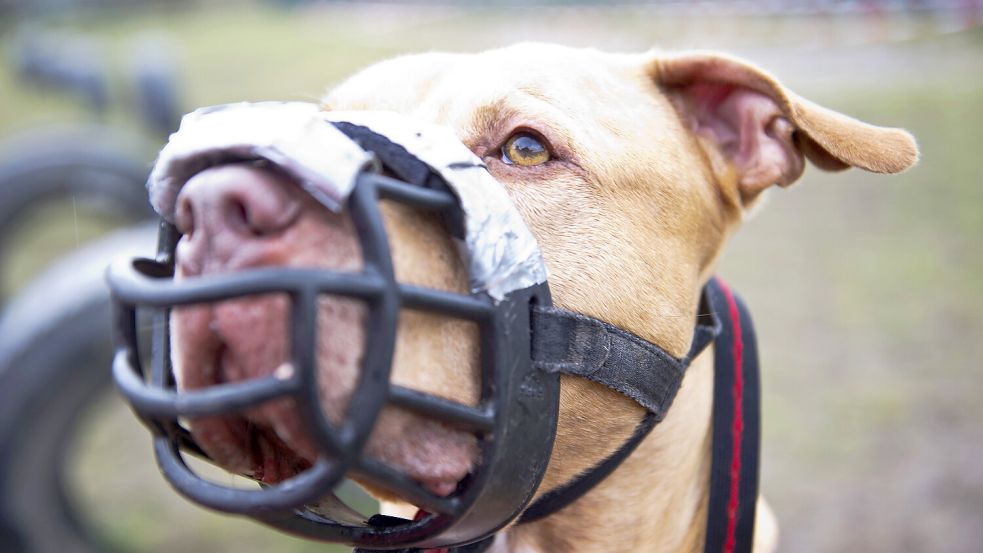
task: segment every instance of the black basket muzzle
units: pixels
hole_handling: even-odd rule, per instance
[[[459,294],[400,283],[395,279],[388,241],[378,203],[384,199],[440,214],[452,227],[463,218],[460,199],[431,174],[424,185],[384,176],[369,166],[358,175],[344,205],[363,251],[364,267],[361,273],[273,267],[174,281],[175,247],[181,236],[172,224],[162,221],[157,259],[135,259],[112,264],[107,275],[114,303],[116,346],[113,370],[116,385],[154,435],[154,449],[161,472],[180,494],[208,508],[245,515],[301,537],[379,549],[449,546],[470,543],[486,537],[518,516],[540,483],[552,449],[558,411],[559,375],[535,369],[531,357],[530,308],[551,304],[546,282],[511,291],[498,300],[483,292]],[[179,390],[171,363],[170,312],[174,307],[280,292],[289,298],[290,371],[279,371],[267,377],[191,390]],[[233,415],[283,397],[293,400],[319,455],[313,466],[288,480],[255,489],[230,488],[201,478],[186,462],[186,454],[207,458],[182,421],[187,418]],[[481,371],[480,400],[476,406],[468,406],[395,385],[390,380],[400,310],[412,309],[475,322],[479,330]],[[471,472],[448,497],[437,496],[400,471],[366,455],[363,449],[381,410],[389,404],[474,434],[479,450]],[[336,424],[325,415],[319,394],[317,299],[325,295],[358,299],[365,304],[365,347],[358,379],[343,418]],[[389,490],[428,514],[414,521],[379,516],[365,518],[332,494],[335,488],[348,476]],[[149,314],[151,323],[149,357],[137,321],[144,322],[143,310]],[[317,513],[304,507],[316,503]]]

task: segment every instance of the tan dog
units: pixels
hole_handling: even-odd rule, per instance
[[[681,357],[688,350],[699,293],[727,239],[767,187],[791,184],[803,173],[805,157],[826,171],[854,166],[876,172],[900,172],[915,163],[918,153],[912,137],[904,131],[871,126],[800,99],[763,71],[738,60],[707,53],[622,55],[536,44],[526,44],[474,55],[428,54],[395,59],[368,68],[332,91],[324,101],[325,110],[393,110],[451,127],[506,187],[543,249],[555,304],[621,326]],[[700,551],[706,521],[713,355],[707,352],[693,363],[667,417],[620,468],[583,498],[549,518],[500,533],[495,552]],[[247,166],[224,166],[200,173],[185,186],[178,200],[177,224],[185,235],[178,247],[178,278],[269,265],[358,269],[362,256],[348,219],[328,212],[276,173]],[[175,361],[184,389],[272,373],[286,361],[285,299],[271,296],[177,310],[174,319]],[[563,377],[557,438],[541,493],[562,484],[610,454],[632,433],[644,413],[634,401],[584,379]],[[316,451],[301,431],[291,404],[282,402],[252,411],[246,418],[196,420],[193,431],[205,449],[225,466],[273,482],[306,468]],[[421,313],[402,313],[393,376],[396,383],[473,405],[478,394],[476,333],[470,324]],[[474,438],[396,408],[386,408],[367,446],[369,453],[407,472],[437,494],[449,494],[471,468]],[[466,292],[466,272],[439,221],[404,207],[388,205],[384,209],[399,281]],[[322,395],[329,416],[339,418],[351,393],[362,349],[361,306],[349,300],[333,299],[320,302]],[[760,508],[755,551],[773,550],[778,532],[769,510]],[[386,501],[385,511],[411,517],[415,509],[380,490],[371,490]],[[244,441],[247,424],[261,429],[259,454]]]

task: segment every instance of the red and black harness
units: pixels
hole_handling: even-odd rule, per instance
[[[722,322],[721,331],[715,341],[712,459],[705,553],[750,553],[753,547],[754,529],[759,480],[760,428],[760,374],[756,338],[748,309],[740,298],[719,278],[713,278],[707,287],[708,296],[712,307]]]

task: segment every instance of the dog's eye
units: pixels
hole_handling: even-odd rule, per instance
[[[521,166],[534,166],[543,164],[550,160],[550,152],[540,139],[529,133],[521,132],[513,135],[508,139],[502,147],[502,159],[505,163]]]

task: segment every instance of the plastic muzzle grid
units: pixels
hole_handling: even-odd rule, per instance
[[[518,515],[539,484],[551,452],[557,418],[559,377],[532,369],[529,318],[531,304],[550,305],[546,283],[513,292],[497,303],[483,293],[465,295],[398,283],[394,276],[388,242],[378,205],[380,198],[395,201],[418,209],[441,212],[445,220],[460,220],[459,204],[451,191],[425,188],[369,172],[361,174],[346,206],[363,251],[364,270],[357,274],[318,269],[264,268],[174,282],[174,249],[180,236],[172,225],[162,222],[157,260],[138,259],[112,265],[107,274],[114,301],[116,345],[113,372],[117,386],[154,434],[154,449],[161,471],[179,493],[202,505],[225,512],[248,515],[277,528],[308,538],[373,548],[436,547],[473,542],[496,531]],[[217,385],[194,391],[177,392],[170,360],[169,314],[172,307],[278,292],[289,296],[292,374]],[[281,483],[256,490],[228,488],[203,479],[186,465],[183,450],[207,458],[177,418],[235,414],[269,400],[292,397],[321,455],[311,468]],[[468,407],[389,383],[399,312],[404,307],[476,322],[480,331],[481,364],[481,398],[477,407]],[[474,469],[449,497],[437,497],[399,471],[361,453],[381,409],[388,403],[476,434],[480,448]],[[358,380],[342,423],[335,426],[321,411],[317,389],[317,298],[323,294],[361,299],[367,307],[366,343]],[[331,493],[347,474],[385,488],[431,514],[415,522],[376,516],[370,524]],[[153,315],[149,375],[139,357],[137,307],[150,308]],[[325,517],[303,509],[303,505],[316,502]]]

